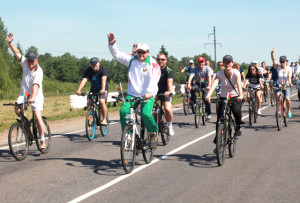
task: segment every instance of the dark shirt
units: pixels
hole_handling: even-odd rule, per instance
[[[167,90],[168,92],[168,85],[167,80],[172,78],[173,80],[174,76],[173,70],[168,67],[163,68],[165,69],[161,69],[161,75],[160,79],[158,83],[158,94],[161,94],[166,92]]]
[[[272,78],[271,78],[273,81],[277,81],[278,77],[278,73],[276,69],[275,69],[273,66],[270,70],[272,74]]]
[[[91,87],[90,91],[94,93],[99,92],[102,88],[102,77],[108,75],[107,71],[104,67],[100,66],[99,70],[96,72],[95,73],[91,67],[90,67],[87,69],[86,70],[83,77],[84,78],[89,79],[87,80],[91,81]],[[106,85],[105,90],[108,91],[108,83],[106,79]]]
[[[264,78],[267,78],[265,79],[269,78],[269,72],[268,72],[264,74],[263,73]],[[266,68],[266,71],[269,71],[269,68]]]
[[[252,84],[261,84],[259,82],[259,78],[263,78],[263,76],[262,75],[258,75],[258,74],[255,76],[253,76],[253,75],[249,73],[246,75],[246,79],[249,79],[249,83]]]
[[[211,75],[211,71],[210,67],[206,66],[204,66],[203,70],[200,70],[200,69],[198,66],[194,68],[192,73],[191,74],[192,76],[193,74],[196,81],[196,84],[199,86],[201,83],[201,88],[203,88],[207,87],[208,83],[208,77],[212,76]],[[200,81],[203,80],[205,81]]]

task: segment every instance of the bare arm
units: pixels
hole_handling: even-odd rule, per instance
[[[185,72],[185,68],[183,68],[180,66],[179,65],[179,70],[182,74],[183,73]]]
[[[212,86],[209,90],[205,99],[206,101],[210,102],[211,96],[212,94],[219,82],[219,80],[220,79],[216,78],[213,83]]]
[[[274,55],[275,47],[273,47],[271,51],[271,57],[273,64],[273,66],[277,71],[278,67],[278,63],[277,63],[275,58]]]
[[[237,99],[238,101],[242,101],[243,97],[243,93],[242,86],[241,77],[237,77],[237,86],[239,94]]]
[[[245,82],[243,88],[247,88],[246,87],[249,81],[249,79],[245,79]]]
[[[81,93],[82,88],[84,87],[87,81],[87,79],[85,78],[83,78],[76,92],[77,95],[80,95]]]
[[[194,76],[194,74],[192,74],[189,76],[188,83],[188,89],[191,89],[191,82]]]
[[[103,94],[105,91],[106,86],[107,76],[103,76],[102,79],[102,89],[100,90],[100,94]]]
[[[35,97],[36,97],[38,92],[39,86],[38,84],[34,84],[32,88],[32,94],[30,98],[29,100],[28,98],[28,103],[30,104],[34,102]]]
[[[9,46],[11,50],[16,57],[18,61],[20,61],[22,56],[19,50],[12,44],[13,38],[13,34],[11,33],[9,33],[7,40]]]

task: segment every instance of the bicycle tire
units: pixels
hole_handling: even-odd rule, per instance
[[[216,101],[216,112],[218,112],[219,104],[220,100],[219,102],[219,96],[218,94]]]
[[[257,101],[253,102],[253,108],[252,106],[253,114],[253,119],[254,123],[257,123],[257,114],[258,116],[257,112],[258,108],[257,107],[256,102]]]
[[[187,115],[189,114],[189,110],[190,106],[189,108],[190,102],[188,101],[190,101],[188,97],[188,95],[189,94],[185,93],[184,92],[183,103],[184,114]]]
[[[86,118],[85,129],[86,127],[86,135],[89,141],[92,141],[94,139],[96,132],[96,127],[97,125],[95,116],[93,111],[91,110],[90,109],[87,113]]]
[[[254,122],[254,116],[252,108],[252,104],[253,102],[251,99],[249,102],[249,124],[251,127]]]
[[[201,105],[201,111],[202,123],[204,127],[206,124],[206,116],[205,109],[205,105],[204,100]]]
[[[161,137],[163,145],[167,145],[169,143],[170,139],[169,129],[167,125],[167,123],[164,117],[164,120],[162,120],[160,125],[161,129],[160,128]]]
[[[281,105],[281,101],[278,101],[276,105],[276,114],[275,112],[276,122],[278,130],[279,132],[282,128],[282,118]]]
[[[143,158],[146,164],[148,164],[152,162],[154,154],[154,150],[155,150],[154,148],[150,147],[150,134],[148,133],[147,132],[145,128],[145,135],[144,142],[146,146],[142,146],[142,152]]]
[[[216,151],[217,163],[220,167],[221,166],[224,164],[225,158],[225,154],[226,136],[226,127],[224,123],[220,123],[218,127],[218,129],[216,139]]]
[[[270,88],[270,101],[272,108],[274,105],[274,100],[273,102],[274,96],[274,92],[273,88]]]
[[[14,123],[11,127],[9,131],[8,138],[8,140],[10,151],[15,159],[18,161],[21,161],[25,159],[28,153],[29,147],[29,140],[27,135],[25,132],[21,123]]]
[[[104,125],[100,125],[100,131],[102,136],[104,137],[108,135],[109,127],[110,123],[108,113],[106,117],[107,123],[104,127]],[[102,115],[101,113],[101,117],[102,119]],[[101,118],[100,120],[102,120]]]
[[[195,123],[195,127],[198,128],[199,126],[199,125],[201,114],[200,112],[201,110],[199,103],[200,102],[196,102],[195,111],[194,117]]]
[[[231,120],[229,125],[228,136],[229,134],[228,145],[229,157],[231,158],[235,156],[236,149],[236,145],[237,139],[235,139],[234,131],[236,127],[235,121],[233,120]]]
[[[42,149],[40,149],[40,144],[39,139],[36,140],[36,144],[39,151],[43,154],[45,154],[49,152],[51,148],[52,141],[52,137],[51,133],[50,128],[46,120],[46,119],[43,118],[44,128],[44,136],[46,144],[46,148]],[[40,133],[36,134],[39,135],[39,134]],[[38,128],[37,129],[38,131]]]
[[[126,126],[123,131],[122,133],[121,142],[120,152],[121,156],[121,160],[124,171],[128,174],[131,173],[134,168],[135,164],[136,154],[136,140],[133,142],[132,143],[132,139],[135,139],[135,138],[132,126]],[[134,143],[133,145],[131,144]]]

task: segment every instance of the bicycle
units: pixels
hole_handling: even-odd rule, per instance
[[[183,96],[183,106],[184,114],[187,115],[189,114],[189,110],[192,109],[193,112],[193,102],[191,100],[191,95],[190,90],[186,89],[186,90]]]
[[[250,92],[249,105],[249,125],[252,126],[252,124],[257,122],[257,110],[258,110],[257,106],[256,91],[261,89],[259,88],[249,88],[248,91]]]
[[[158,132],[159,134],[160,132],[163,145],[167,145],[169,143],[170,139],[169,129],[167,125],[166,116],[165,111],[163,107],[162,102],[158,103],[158,99],[157,101],[156,99],[153,108],[153,114],[158,127]],[[163,94],[159,94],[158,97],[163,96],[165,95]],[[174,94],[169,94],[169,96],[172,96]]]
[[[195,105],[196,103],[195,108],[195,115],[194,113],[195,117],[194,116],[195,120],[195,125],[197,129],[199,126],[200,121],[200,117],[202,117],[202,124],[205,125],[206,114],[205,111],[205,103],[202,97],[203,97],[204,91],[204,89],[202,88],[200,88],[197,90],[198,94],[198,100],[197,98]]]
[[[268,90],[267,82],[265,81],[268,79],[265,78],[263,85],[263,99],[265,103],[267,100],[268,94],[267,90]]]
[[[133,96],[131,99],[126,99],[122,98],[119,100],[123,101],[130,102],[130,113],[126,115],[127,120],[126,125],[122,133],[121,140],[121,146],[120,150],[122,165],[124,170],[127,174],[131,173],[134,168],[136,160],[136,154],[137,156],[141,150],[142,152],[144,161],[147,164],[151,163],[154,153],[155,148],[150,147],[150,134],[145,132],[145,126],[143,121],[141,118],[140,134],[138,130],[137,125],[135,118],[135,113],[140,114],[134,110],[134,106],[138,106],[136,104],[143,102],[147,102],[144,97],[139,97],[135,100]],[[144,138],[145,133],[148,135]]]
[[[98,104],[99,100],[99,93],[94,93],[90,92],[88,93],[81,93],[81,96],[88,96],[88,101],[90,101],[90,103],[88,106],[88,110],[86,116],[85,129],[86,127],[86,135],[89,141],[91,141],[94,139],[96,132],[97,126],[100,126],[100,131],[102,136],[104,137],[108,135],[110,121],[109,120],[108,113],[106,118],[107,120],[107,124],[105,125],[101,125],[100,123],[103,118],[101,111],[101,109]]]
[[[276,104],[276,95],[275,91],[276,87],[276,82],[275,82],[272,80],[270,80],[270,100],[272,108],[274,105],[275,102]]]
[[[231,158],[235,156],[236,148],[236,144],[237,140],[234,135],[233,131],[234,131],[236,127],[236,123],[233,117],[232,116],[232,106],[235,101],[227,100],[228,99],[224,99],[219,101],[224,103],[223,112],[223,114],[219,120],[218,123],[216,138],[216,152],[217,162],[219,166],[223,166],[225,159],[225,154],[226,146],[228,146],[229,157],[231,157]]]
[[[276,113],[275,111],[276,122],[278,130],[279,132],[282,129],[283,123],[284,122],[286,128],[288,126],[288,122],[287,113],[285,111],[285,96],[284,92],[286,89],[286,85],[284,84],[280,85],[279,85],[278,89],[280,90],[279,93],[278,97],[279,97],[277,102],[276,105]]]
[[[23,107],[23,103],[19,104],[15,103],[16,104],[11,103],[7,104],[3,104],[3,106],[18,106],[20,110],[20,115],[18,119],[17,117],[17,122],[11,125],[8,136],[8,140],[10,151],[15,159],[18,161],[24,160],[28,154],[29,147],[35,142],[39,151],[43,154],[49,153],[51,146],[52,138],[50,128],[47,122],[47,118],[44,116],[42,116],[44,127],[44,133],[46,148],[40,150],[40,139],[38,135],[38,131],[37,122],[33,112],[32,113],[32,117],[30,120],[25,116]],[[24,103],[27,105],[27,102]]]
[[[216,113],[218,111],[220,99],[221,98],[220,93],[221,86],[219,83],[216,89]]]

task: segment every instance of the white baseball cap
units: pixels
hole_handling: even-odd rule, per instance
[[[191,60],[188,62],[194,64],[194,62],[195,61]]]
[[[140,50],[149,51],[149,46],[145,43],[138,43],[137,48],[137,50]]]
[[[258,61],[252,61],[251,64],[258,64]]]

